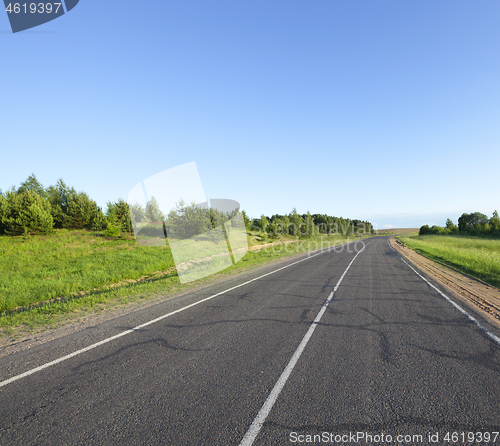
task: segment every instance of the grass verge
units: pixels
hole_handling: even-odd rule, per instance
[[[51,235],[32,237],[0,237],[0,336],[11,335],[16,331],[29,331],[41,328],[51,328],[72,319],[113,308],[118,305],[174,293],[218,279],[222,276],[253,268],[284,257],[335,244],[353,240],[338,236],[320,236],[298,241],[286,236],[275,245],[269,245],[269,241],[258,234],[249,234],[249,249],[262,248],[258,251],[250,251],[236,264],[215,275],[192,283],[181,285],[169,247],[149,247],[136,244],[134,238],[108,238],[97,232],[60,230]]]
[[[436,260],[453,267],[461,271],[479,279],[495,287],[500,288],[500,240],[496,238],[475,237],[454,235],[425,235],[408,237],[404,236],[395,238],[410,248],[419,253],[433,260]]]

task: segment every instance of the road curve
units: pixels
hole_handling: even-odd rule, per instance
[[[248,445],[312,444],[333,444],[383,444],[355,435],[384,435],[405,444],[468,444],[467,439],[445,442],[446,433],[483,434],[500,431],[500,345],[411,270],[388,245],[385,236],[348,245],[340,252],[327,252],[304,260],[265,276],[280,267],[273,266],[240,276],[27,351],[0,358],[0,381],[6,380],[126,331],[121,337],[0,387],[0,445],[237,445],[242,442],[308,332],[313,330],[256,434]],[[137,330],[132,328],[231,288],[231,290]]]

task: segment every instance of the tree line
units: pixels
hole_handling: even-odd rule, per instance
[[[458,220],[458,226],[448,217],[445,227],[424,225],[420,228],[419,235],[434,234],[439,235],[458,234],[478,236],[500,236],[500,218],[497,210],[495,210],[490,218],[486,215],[479,212],[467,213],[463,213]]]
[[[373,225],[369,221],[365,221],[356,219],[346,219],[325,214],[312,214],[308,212],[305,214],[299,214],[295,207],[289,214],[285,215],[276,214],[270,217],[263,215],[259,218],[249,219],[245,213],[243,213],[247,229],[254,230],[264,233],[271,239],[278,238],[283,235],[290,235],[302,238],[310,237],[323,234],[327,235],[332,234],[340,234],[344,236],[359,234],[374,233]]]
[[[299,214],[295,208],[287,215],[276,214],[269,217],[251,218],[243,211],[224,212],[213,208],[207,208],[181,202],[165,216],[154,197],[143,207],[138,204],[130,205],[121,198],[114,202],[108,202],[105,213],[85,192],[78,192],[59,179],[54,186],[44,187],[32,173],[17,189],[13,187],[5,193],[0,192],[0,234],[14,235],[25,234],[47,233],[57,229],[84,229],[104,232],[109,236],[117,236],[123,233],[132,234],[134,226],[155,225],[163,228],[164,235],[182,239],[208,232],[207,236],[217,242],[224,235],[209,230],[220,227],[225,232],[244,224],[247,231],[258,231],[268,238],[278,238],[282,235],[291,235],[303,238],[321,234],[340,234],[346,236],[363,233],[374,233],[373,226],[367,221],[346,219],[325,214]]]
[[[130,232],[131,228],[128,206],[122,199],[115,203],[109,203],[106,213],[84,192],[78,192],[72,187],[70,187],[60,178],[55,185],[44,188],[33,173],[17,189],[13,187],[5,193],[0,192],[0,234],[14,235],[44,233],[51,232],[55,229],[88,229],[98,231],[118,228],[121,230]]]

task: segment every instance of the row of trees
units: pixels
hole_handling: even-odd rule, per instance
[[[186,239],[201,234],[206,234],[213,241],[217,243],[225,239],[225,234],[234,227],[243,227],[242,214],[239,213],[237,209],[228,212],[215,208],[202,207],[194,204],[190,204],[180,201],[174,209],[170,211],[165,221],[166,233],[171,237],[179,239]],[[210,230],[218,228],[215,232]]]
[[[434,234],[439,235],[456,234],[473,235],[478,236],[482,235],[495,236],[500,236],[500,218],[497,210],[495,210],[490,218],[479,212],[469,213],[463,213],[458,220],[458,225],[454,224],[451,219],[447,219],[445,227],[424,225],[420,228],[419,235]]]
[[[138,204],[131,206],[121,198],[115,202],[108,202],[106,213],[85,193],[77,192],[74,188],[67,186],[61,178],[55,186],[44,188],[34,175],[30,175],[26,181],[22,182],[19,188],[14,187],[5,193],[0,192],[0,234],[16,235],[26,233],[30,234],[50,232],[54,229],[88,229],[98,231],[106,230],[107,235],[116,236],[122,233],[133,233],[133,223],[140,225],[146,223],[160,226],[160,233],[167,229],[170,235],[179,238],[188,238],[208,231],[214,227],[224,227],[225,232],[232,227],[225,224],[230,218],[233,226],[239,223],[234,219],[238,211],[227,212],[181,203],[165,217],[154,197],[143,207]],[[211,232],[210,236],[215,237],[217,232]]]
[[[105,230],[107,235],[116,236],[123,232],[132,234],[134,224],[139,226],[152,223],[173,237],[181,239],[208,232],[214,228],[221,227],[227,232],[234,226],[239,226],[244,223],[247,230],[256,230],[263,233],[270,238],[277,238],[282,235],[292,235],[302,237],[309,237],[316,234],[330,234],[335,233],[345,235],[374,232],[371,224],[367,221],[346,219],[322,214],[299,214],[295,208],[287,215],[276,214],[270,217],[262,215],[260,219],[250,219],[244,211],[240,214],[236,210],[229,212],[180,202],[167,216],[163,215],[157,202],[153,196],[144,208],[137,204],[131,206],[121,198],[115,202],[108,202],[106,213],[84,192],[78,192],[60,179],[55,186],[44,187],[33,174],[17,188],[14,187],[5,193],[0,192],[0,234],[14,235],[26,233],[50,232],[54,229],[88,229],[98,231]],[[217,231],[212,231],[210,235],[217,238]],[[243,222],[238,221],[243,216]],[[230,219],[231,225],[226,224]]]
[[[260,219],[249,220],[244,213],[245,223],[248,229],[255,230],[266,233],[269,238],[277,238],[283,235],[291,235],[303,238],[321,234],[339,234],[347,236],[360,233],[374,233],[373,225],[368,221],[345,219],[341,217],[336,217],[325,214],[311,214],[308,212],[305,214],[299,214],[295,208],[287,215],[282,215],[276,214],[271,217],[267,217],[263,214]]]
[[[104,230],[114,223],[120,224],[125,221],[125,230],[131,230],[131,225],[126,226],[125,212],[128,216],[128,208],[122,199],[115,203],[108,203],[108,211],[105,215],[101,208],[84,192],[77,192],[74,188],[67,186],[61,178],[55,186],[43,187],[34,175],[30,175],[26,181],[22,182],[19,188],[14,187],[4,193],[0,192],[0,234],[9,234],[14,235],[26,233],[50,232],[54,229],[62,228],[69,229],[79,229]]]

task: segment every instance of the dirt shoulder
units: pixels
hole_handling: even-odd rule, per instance
[[[462,273],[429,259],[407,247],[400,242],[391,237],[390,241],[392,246],[404,257],[411,263],[421,271],[429,276],[444,287],[452,292],[459,298],[472,305],[474,309],[491,323],[500,328],[500,290],[472,277]]]

